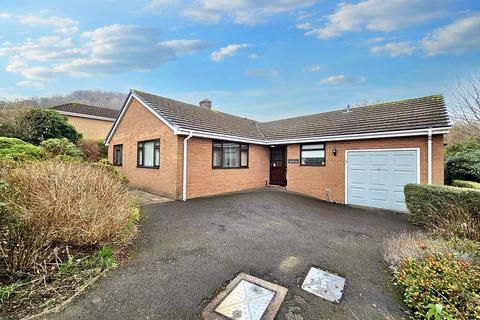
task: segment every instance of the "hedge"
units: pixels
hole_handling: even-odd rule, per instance
[[[410,216],[413,221],[424,225],[432,231],[438,231],[448,236],[456,236],[462,238],[468,238],[474,240],[480,240],[480,190],[468,188],[462,188],[449,186],[433,185],[407,184],[404,188],[406,204],[410,212]]]
[[[16,138],[0,137],[0,159],[13,160],[17,161],[26,160],[40,160],[45,158],[45,153],[43,149],[37,146],[33,145],[29,143]]]
[[[450,184],[454,179],[465,180],[469,181],[480,182],[480,150],[474,150],[467,152],[461,152],[451,156],[448,156],[445,162],[445,179],[446,183]]]
[[[480,190],[480,183],[471,181],[459,180],[453,180],[452,182],[452,186],[463,188],[469,188],[476,189]]]

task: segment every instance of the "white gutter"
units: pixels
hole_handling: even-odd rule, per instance
[[[183,144],[183,166],[182,185],[182,201],[186,201],[187,199],[187,150],[188,141],[193,135],[190,131],[190,134],[184,139]]]
[[[193,130],[188,130],[179,128],[176,134],[185,135],[191,134],[196,137],[200,137],[207,138],[230,141],[250,143],[262,145],[277,145],[286,144],[303,143],[323,141],[325,142],[332,141],[353,140],[368,139],[383,138],[404,137],[424,135],[430,132],[433,134],[443,134],[448,133],[450,127],[444,127],[440,128],[407,130],[373,133],[357,134],[329,136],[323,136],[307,138],[268,140],[263,140],[237,137],[235,136],[211,133]]]
[[[91,119],[107,121],[112,122],[113,122],[117,119],[113,118],[100,116],[91,115],[80,113],[70,112],[52,109],[52,110],[56,111],[61,114],[67,116],[68,116]]]
[[[432,183],[432,131],[433,130],[429,129],[427,135],[428,133],[428,185],[431,185]]]

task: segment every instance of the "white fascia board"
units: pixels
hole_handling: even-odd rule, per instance
[[[159,119],[172,130],[174,131],[174,134],[178,134],[179,127],[174,125],[173,125],[160,115],[152,108],[147,104],[139,97],[136,94],[132,93],[132,96],[146,108]]]
[[[97,116],[85,114],[80,113],[70,112],[58,110],[52,109],[63,115],[68,116],[84,118],[91,119],[108,121],[113,122],[115,121],[115,118],[111,118],[107,117]]]
[[[265,145],[267,144],[265,140],[252,139],[248,138],[243,138],[235,136],[226,135],[210,133],[206,132],[192,130],[182,129],[180,128],[177,134],[182,135],[187,135],[192,134],[192,136],[197,137],[207,138],[227,141],[240,142],[256,144]]]
[[[234,136],[217,134],[192,130],[180,129],[176,134],[184,135],[188,135],[191,133],[196,137],[208,138],[221,140],[241,142],[264,145],[270,145],[293,144],[298,143],[321,142],[351,140],[371,139],[380,138],[408,137],[409,136],[427,135],[430,129],[424,129],[408,130],[360,134],[346,135],[328,136],[316,137],[312,138],[294,139],[270,140],[263,140],[244,138]],[[450,127],[445,127],[443,128],[439,128],[431,129],[433,134],[443,134],[448,133]]]
[[[406,130],[398,131],[384,132],[361,134],[329,136],[317,137],[311,138],[293,139],[271,140],[265,142],[269,145],[303,143],[316,142],[338,141],[347,140],[373,139],[378,138],[388,138],[403,137],[423,135],[427,135],[429,130],[431,130],[433,134],[443,134],[448,133],[450,127],[443,127],[445,128],[426,129]]]
[[[178,127],[172,125],[166,120],[162,117],[149,106],[145,103],[137,96],[131,92],[130,93],[123,106],[122,107],[121,111],[114,123],[112,129],[107,137],[105,141],[105,145],[108,146],[111,139],[111,138],[116,130],[118,125],[123,117],[126,110],[132,99],[134,98],[143,106],[159,119],[171,129],[173,130],[174,134],[178,134]]]

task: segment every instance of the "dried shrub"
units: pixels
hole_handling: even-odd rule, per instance
[[[446,241],[431,239],[423,232],[414,232],[410,233],[406,232],[402,232],[397,234],[394,234],[384,240],[384,259],[391,271],[396,272],[405,260],[409,258],[420,259],[432,253],[437,252],[445,253],[448,252],[455,252],[444,242]]]
[[[90,162],[96,162],[107,157],[107,148],[102,141],[98,140],[83,140],[83,139],[76,142],[77,146],[81,151],[83,155],[84,159]]]
[[[0,218],[2,223],[0,245],[0,270],[10,273],[28,272],[40,267],[45,260],[52,259],[52,248],[66,246],[89,246],[120,245],[126,243],[134,234],[135,229],[132,218],[136,208],[135,197],[128,192],[126,185],[104,168],[86,163],[67,163],[56,161],[48,161],[28,164],[21,164],[3,173],[0,177],[3,186],[0,190]]]

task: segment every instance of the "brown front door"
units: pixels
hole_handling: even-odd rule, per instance
[[[270,147],[271,152],[270,157],[270,184],[280,185],[284,186],[287,184],[286,177],[286,150],[285,146]]]

